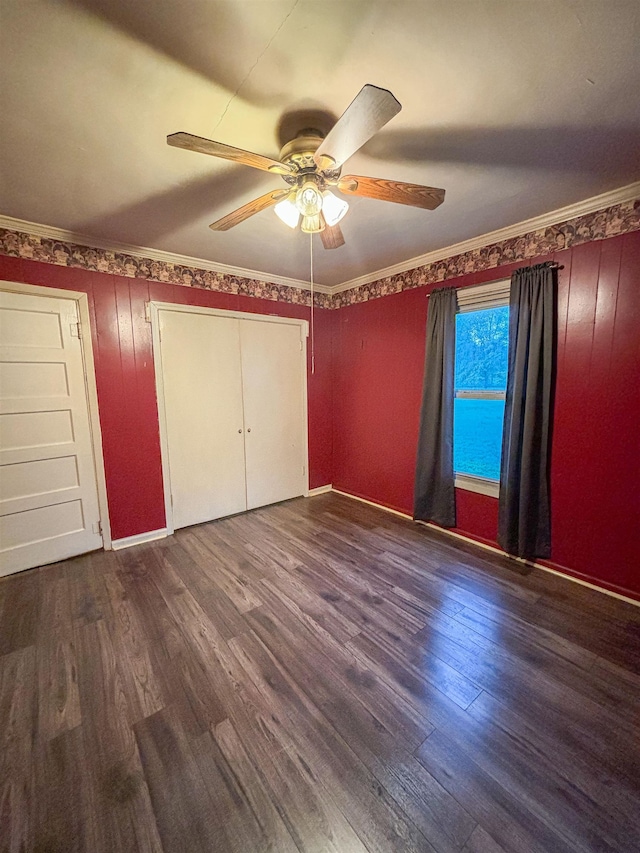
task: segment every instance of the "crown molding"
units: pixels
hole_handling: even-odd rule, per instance
[[[619,204],[635,200],[640,197],[640,181],[541,215],[537,217],[442,248],[363,275],[334,286],[314,284],[314,291],[331,296],[430,264],[548,227]],[[140,258],[216,272],[224,275],[262,281],[306,291],[310,291],[310,282],[228,265],[207,260],[129,244],[105,241],[92,237],[52,226],[32,222],[0,214],[0,228],[29,234],[66,243],[72,243],[109,252],[127,254]]]
[[[115,253],[129,254],[135,257],[211,271],[230,276],[256,280],[310,291],[310,282],[271,274],[259,271],[232,266],[203,259],[135,245],[107,241],[52,226],[31,222],[0,214],[0,228],[29,234],[66,243],[71,243]],[[314,283],[314,291],[326,294],[331,294],[331,287]]]
[[[331,295],[337,294],[426,265],[509,239],[565,222],[571,219],[592,213],[614,205],[634,200],[640,197],[640,181],[639,181],[536,217],[465,241],[424,254],[388,267],[366,274],[329,288]]]

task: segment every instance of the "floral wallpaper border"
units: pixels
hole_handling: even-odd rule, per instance
[[[292,304],[310,306],[310,292],[296,287],[240,277],[194,267],[175,264],[43,237],[23,232],[0,228],[0,254],[97,272],[228,293]],[[314,301],[316,307],[333,308],[331,294],[316,293]]]
[[[467,274],[557,252],[579,244],[608,238],[640,229],[640,200],[617,204],[596,212],[576,217],[559,224],[495,243],[419,267],[348,290],[333,295],[333,309],[362,302],[410,289],[440,282]]]
[[[314,304],[321,308],[338,308],[475,272],[530,258],[542,256],[579,244],[640,230],[640,200],[617,204],[602,210],[574,218],[562,223],[482,247],[335,294],[315,293]],[[64,242],[8,229],[0,229],[0,254],[86,270],[174,284],[293,304],[310,305],[310,292],[295,287],[233,276],[212,271]]]

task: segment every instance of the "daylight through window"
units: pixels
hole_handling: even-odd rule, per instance
[[[501,449],[508,360],[509,306],[505,304],[495,306],[495,300],[493,307],[474,309],[473,305],[462,307],[456,318],[456,346],[454,424],[454,470],[456,474],[499,482]]]

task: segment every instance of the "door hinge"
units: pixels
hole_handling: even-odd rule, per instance
[[[144,307],[145,321],[150,323],[151,321],[150,306],[150,302],[144,302]]]
[[[300,344],[300,350],[302,353],[303,349],[303,343],[301,339]]]
[[[70,332],[72,337],[81,338],[81,326],[79,322],[71,322],[70,325]]]

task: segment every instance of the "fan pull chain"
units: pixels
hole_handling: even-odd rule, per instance
[[[315,347],[314,324],[314,286],[313,263],[313,234],[309,234],[310,240],[310,279],[311,301],[310,322],[311,342],[311,370],[312,376],[315,372]]]

